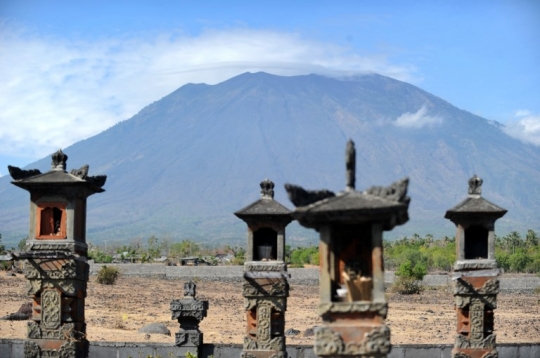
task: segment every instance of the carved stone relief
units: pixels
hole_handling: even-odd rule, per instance
[[[270,285],[260,286],[247,282],[243,282],[243,297],[264,296],[288,296],[289,292],[289,287],[287,282],[283,280],[280,280]]]
[[[496,342],[495,344],[496,336],[493,334],[491,334],[479,341],[471,341],[462,335],[457,335],[455,341],[455,347],[461,349],[478,349],[491,348],[495,348]]]
[[[320,327],[316,329],[315,336],[315,340],[314,353],[319,356],[361,355],[384,355],[390,352],[391,348],[390,339],[390,329],[386,326],[381,326],[374,329],[365,335],[363,340],[359,342],[350,342],[345,344],[340,334],[327,327]]]
[[[42,293],[41,298],[41,308],[42,310],[41,323],[45,328],[50,329],[56,329],[60,327],[61,321],[61,293],[54,289],[47,289]]]
[[[271,313],[272,307],[268,304],[262,304],[257,307],[257,340],[259,344],[264,343],[269,341],[271,337]]]
[[[24,350],[25,358],[38,358],[40,355],[41,350],[40,349],[38,345],[34,342],[29,340],[26,340],[24,346]]]
[[[481,297],[482,302],[489,308],[492,309],[496,309],[497,307],[497,296],[495,295],[485,295],[483,296],[478,296],[476,297]],[[455,301],[456,307],[462,309],[469,305],[470,305],[471,299],[476,296],[461,296],[457,295],[456,297],[455,295]]]
[[[190,346],[197,347],[202,344],[202,335],[200,332],[196,331],[180,331],[175,334],[175,345],[178,346]]]
[[[370,312],[374,312],[380,314],[384,319],[387,316],[388,306],[386,302],[332,302],[330,303],[321,303],[319,306],[319,315],[323,316],[327,315],[331,313],[349,313]]]
[[[43,280],[37,279],[35,280],[29,280],[27,288],[28,289],[27,293],[30,295],[34,295],[43,289],[53,288],[57,288],[61,290],[64,295],[69,296],[76,296],[81,289],[86,297],[86,282],[82,281],[68,280]]]
[[[484,333],[484,305],[479,298],[473,297],[470,304],[469,308],[470,326],[470,333],[469,340],[473,343],[477,343],[482,341]]]
[[[492,269],[497,267],[495,260],[486,262],[477,262],[470,260],[472,261],[456,261],[454,264],[453,268],[455,271],[470,270],[488,269]]]
[[[285,350],[285,341],[284,337],[275,337],[265,342],[259,342],[249,337],[245,336],[244,339],[243,350],[271,350],[278,351]]]
[[[244,305],[245,311],[251,310],[261,304],[269,304],[277,311],[282,312],[286,310],[286,299],[278,297],[263,297],[259,298],[244,298]]]
[[[272,272],[279,272],[286,271],[286,268],[284,263],[272,263],[271,265],[254,262],[248,262],[244,264],[244,271],[251,271]]]
[[[54,267],[54,265],[58,264],[57,260],[36,260],[33,262],[26,262],[24,270],[25,278],[30,279],[49,279],[60,280],[71,279],[87,281],[89,273],[89,265],[85,263],[83,264],[79,263],[75,260],[69,259],[71,260],[61,260],[65,262],[58,268]],[[46,266],[49,265],[51,269],[44,270],[38,267],[36,267],[41,264]]]
[[[456,280],[454,284],[454,295],[495,295],[499,293],[499,280],[495,278],[487,281],[485,283],[481,288],[476,289],[470,285],[467,281],[461,280]]]

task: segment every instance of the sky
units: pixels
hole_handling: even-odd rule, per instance
[[[262,71],[287,76],[315,73],[330,76],[342,76],[374,72],[416,85],[462,109],[503,124],[507,134],[540,147],[540,0],[449,1],[300,1],[136,1],[59,1],[1,0],[0,5],[0,176],[7,174],[7,164],[23,167],[56,151],[97,134],[117,123],[130,118],[147,105],[160,99],[186,83],[216,84],[241,73]]]

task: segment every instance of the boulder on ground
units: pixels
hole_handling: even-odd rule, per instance
[[[32,314],[32,305],[31,301],[26,303],[22,304],[18,311],[2,317],[0,317],[0,320],[27,320],[31,318]]]
[[[171,335],[170,331],[164,324],[160,323],[153,323],[148,325],[147,325],[138,330],[139,333],[154,334],[162,334],[170,336]]]

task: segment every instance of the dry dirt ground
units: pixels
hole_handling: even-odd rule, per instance
[[[172,343],[180,325],[171,319],[170,300],[182,298],[184,281],[123,276],[119,278],[114,286],[97,285],[93,276],[89,282],[86,306],[87,338],[91,341],[164,342]],[[447,288],[427,290],[421,294],[405,296],[389,293],[389,314],[387,322],[392,330],[392,344],[419,344],[453,343],[455,324],[452,295]],[[200,325],[206,343],[242,343],[245,326],[241,283],[197,282],[197,299],[210,301],[208,315]],[[512,294],[502,292],[498,297],[498,307],[495,313],[496,340],[501,343],[540,342],[540,294]],[[300,331],[299,335],[287,337],[287,344],[313,344],[313,337],[303,337],[306,330],[321,323],[317,314],[318,286],[292,285],[286,315],[286,329],[292,328]],[[26,294],[26,283],[22,274],[12,278],[0,273],[0,317],[17,311],[22,303],[30,301]],[[0,321],[0,338],[26,338],[26,321]],[[137,332],[140,327],[155,322],[165,323],[173,337],[157,334],[147,335]]]

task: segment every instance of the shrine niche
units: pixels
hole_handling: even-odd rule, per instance
[[[106,176],[88,176],[88,165],[69,173],[65,170],[68,157],[60,150],[52,155],[52,169],[48,172],[42,173],[38,170],[25,170],[10,166],[8,168],[13,179],[13,184],[30,192],[30,221],[26,252],[12,254],[16,260],[25,260],[24,274],[28,282],[28,294],[33,300],[33,312],[32,319],[28,324],[28,338],[25,343],[24,352],[26,358],[49,357],[73,358],[86,356],[88,344],[86,340],[85,305],[89,267],[87,262],[86,225],[86,200],[91,194],[103,192]]]
[[[315,329],[314,354],[323,357],[386,357],[391,350],[390,337],[390,330],[384,322],[388,308],[384,292],[383,231],[387,231],[408,221],[408,207],[410,199],[407,195],[408,179],[404,179],[386,187],[376,186],[363,191],[355,191],[356,154],[353,141],[348,141],[346,153],[346,190],[337,194],[327,190],[308,191],[299,186],[289,184],[285,186],[291,200],[296,207],[292,215],[301,225],[318,231],[320,236],[319,252],[320,258],[320,270],[319,287],[320,295],[319,314],[322,318],[322,325]]]
[[[62,203],[38,202],[37,204],[36,235],[36,239],[46,240],[51,239],[57,240],[58,239],[66,239],[66,211],[67,203]]]
[[[456,252],[457,260],[454,264],[454,271],[453,276],[454,286],[453,290],[457,320],[457,334],[452,354],[452,358],[495,358],[498,354],[496,348],[496,337],[494,333],[494,311],[497,307],[497,295],[499,291],[498,269],[495,259],[495,221],[504,215],[507,211],[481,197],[482,179],[475,175],[469,181],[469,194],[467,198],[456,206],[446,212],[445,217],[456,224]]]
[[[261,198],[253,203],[235,213],[235,215],[247,223],[248,229],[246,260],[244,267],[243,295],[245,304],[246,318],[246,334],[243,347],[242,357],[273,358],[286,358],[286,352],[284,331],[285,323],[285,314],[289,289],[285,259],[285,228],[292,220],[289,210],[274,199],[274,183],[266,179],[260,183],[261,191]]]

